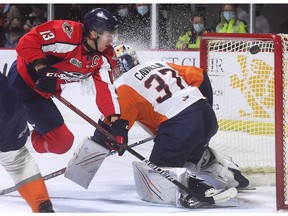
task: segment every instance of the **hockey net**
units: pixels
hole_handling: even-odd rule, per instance
[[[214,100],[213,107],[217,115],[219,126],[219,131],[212,139],[210,143],[212,147],[229,156],[240,166],[241,170],[251,177],[254,184],[276,184],[277,190],[277,209],[288,209],[288,201],[287,146],[287,116],[288,75],[288,35],[281,34],[277,35],[269,34],[226,34],[208,33],[203,35],[200,50],[200,66],[207,71],[212,84]]]

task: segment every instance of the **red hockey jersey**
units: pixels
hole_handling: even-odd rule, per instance
[[[33,89],[38,76],[36,70],[28,64],[42,57],[46,59],[46,64],[56,68],[60,71],[59,78],[57,78],[57,94],[61,93],[60,84],[66,84],[72,82],[78,82],[91,76],[93,77],[96,89],[96,103],[101,113],[106,117],[115,114],[120,114],[120,110],[116,92],[113,84],[111,70],[116,64],[116,58],[114,58],[114,54],[113,47],[109,45],[103,53],[88,54],[84,52],[82,41],[83,31],[83,26],[81,23],[67,20],[53,20],[38,26],[22,37],[17,46],[16,49],[18,55],[17,60],[17,68],[20,74],[28,85]]]

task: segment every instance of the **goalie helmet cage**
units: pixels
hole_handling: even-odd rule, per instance
[[[256,181],[260,181],[267,176],[271,176],[276,186],[276,199],[277,209],[288,209],[288,178],[287,163],[288,159],[287,134],[288,130],[287,126],[288,114],[287,100],[288,92],[288,35],[282,34],[245,34],[205,33],[202,37],[200,47],[200,67],[207,71],[212,84],[214,101],[213,106],[218,119],[219,127],[218,133],[211,139],[210,146],[231,157],[240,167],[242,171],[247,174],[252,174],[257,173],[261,177]]]

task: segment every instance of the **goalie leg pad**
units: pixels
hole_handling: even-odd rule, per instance
[[[239,169],[237,165],[231,160],[229,161],[219,154],[214,150],[212,148],[208,147],[203,154],[200,160],[195,164],[190,162],[186,162],[185,167],[187,167],[190,171],[194,173],[198,176],[202,178],[207,182],[213,186],[218,189],[237,187],[240,183],[234,179],[234,173],[229,169],[229,165],[235,169]]]
[[[133,167],[136,190],[140,198],[145,201],[162,204],[170,204],[178,206],[176,207],[196,208],[201,206],[224,202],[236,196],[237,192],[236,188],[222,189],[218,190],[204,182],[204,180],[193,174],[185,168],[176,168],[166,167],[160,168],[169,173],[169,175],[188,188],[192,191],[199,196],[199,199],[187,194],[178,187],[171,182],[166,179],[146,164],[142,162],[134,162],[132,163]]]
[[[142,162],[133,161],[132,163],[135,183],[136,190],[140,198],[143,200],[154,203],[165,204],[175,205],[176,201],[176,197],[179,198],[178,194],[179,192],[176,186],[171,182],[166,179],[146,164]],[[187,175],[186,168],[170,168],[164,167],[166,168],[161,168],[169,173],[169,175],[186,186],[187,186]]]
[[[233,173],[234,178],[238,183],[237,187],[235,188],[244,188],[250,185],[252,187],[250,184],[249,180],[242,174],[240,169],[238,165],[232,160],[232,158],[226,155],[222,154],[211,148],[209,148],[212,153],[216,158],[218,160],[220,164],[225,164],[225,167],[228,167],[228,170]]]
[[[87,189],[89,185],[105,158],[110,152],[108,149],[102,146],[90,139],[91,138],[85,137],[81,145],[76,149],[72,158],[69,162],[66,170],[64,176],[74,182]]]

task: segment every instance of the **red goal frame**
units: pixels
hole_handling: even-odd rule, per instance
[[[282,64],[283,56],[283,52],[282,39],[280,35],[274,34],[254,34],[226,33],[203,33],[200,44],[200,67],[207,71],[207,44],[208,40],[238,40],[243,41],[247,40],[251,41],[256,40],[269,41],[273,41],[274,45],[274,72],[275,106],[275,137],[276,179],[276,200],[277,210],[284,209],[288,209],[288,200],[285,204],[285,183],[286,185],[285,178],[284,141],[285,143],[284,136],[285,136],[284,125],[283,90],[284,86],[283,77],[283,62]]]

